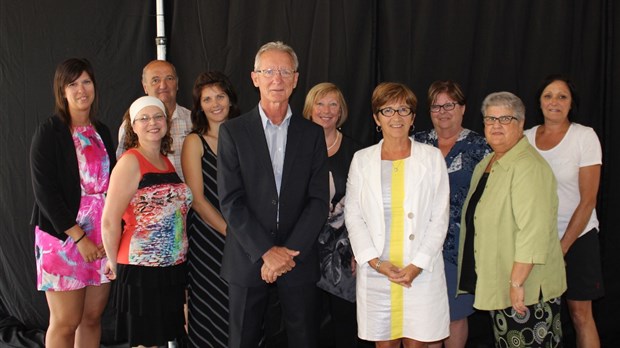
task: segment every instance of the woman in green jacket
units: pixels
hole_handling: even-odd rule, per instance
[[[524,347],[556,346],[561,343],[560,297],[566,288],[566,282],[563,258],[557,231],[557,213],[558,203],[555,178],[548,164],[529,143],[523,135],[525,109],[521,99],[508,92],[498,92],[485,97],[482,107],[485,137],[493,152],[479,163],[474,171],[462,218],[459,259],[459,291],[475,294],[474,308],[488,310],[492,316],[495,338],[497,346]]]

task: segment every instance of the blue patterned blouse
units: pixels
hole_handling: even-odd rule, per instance
[[[468,129],[463,129],[460,134],[455,144],[445,158],[449,176],[450,190],[450,220],[448,232],[444,242],[443,251],[444,260],[457,266],[458,258],[459,236],[461,216],[461,211],[469,189],[472,174],[475,167],[491,150],[483,136],[475,132]],[[438,147],[438,138],[435,130],[418,132],[414,136],[415,140],[427,144]]]

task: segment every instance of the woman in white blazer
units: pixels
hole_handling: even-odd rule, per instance
[[[410,89],[400,83],[381,83],[374,91],[372,97],[373,117],[384,139],[378,144],[357,152],[352,161],[348,178],[345,208],[345,219],[357,265],[357,300],[358,334],[360,338],[376,342],[377,347],[421,347],[425,347],[426,343],[444,339],[449,335],[449,311],[442,253],[442,247],[448,226],[449,202],[449,184],[446,166],[441,152],[434,147],[416,142],[408,136],[414,122],[417,99]]]

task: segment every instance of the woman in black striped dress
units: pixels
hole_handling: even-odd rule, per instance
[[[190,188],[194,197],[192,212],[188,218],[188,231],[189,241],[188,264],[189,269],[188,324],[189,343],[191,347],[226,347],[228,339],[228,285],[219,275],[226,234],[226,223],[220,213],[217,192],[216,167],[218,135],[219,126],[228,119],[240,115],[235,93],[229,80],[224,74],[217,72],[206,72],[199,75],[194,84],[193,91],[193,106],[191,116],[193,131],[184,141],[182,152],[182,169],[187,184]]]

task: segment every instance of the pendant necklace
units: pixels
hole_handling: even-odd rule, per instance
[[[400,170],[400,168],[404,162],[404,159],[400,159],[402,160],[397,160],[393,161],[393,172],[396,173]],[[399,163],[396,163],[397,162]]]

